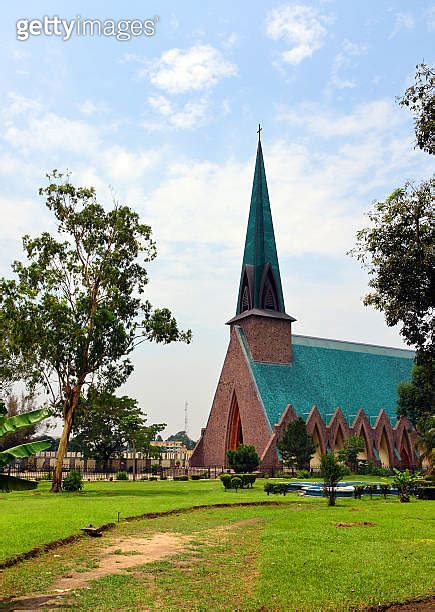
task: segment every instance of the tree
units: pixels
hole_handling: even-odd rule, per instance
[[[27,426],[21,427],[12,432],[5,435],[0,441],[0,450],[13,446],[19,445],[30,441],[37,433],[39,422]],[[13,417],[25,413],[29,413],[30,411],[35,409],[33,398],[29,398],[22,394],[20,398],[13,394],[8,396],[6,403],[7,417]]]
[[[184,430],[181,431],[176,433],[172,435],[167,438],[167,441],[179,441],[183,443],[185,447],[189,450],[193,450],[196,444],[196,442],[190,438]]]
[[[420,452],[419,462],[421,466],[426,461],[428,465],[428,473],[432,475],[435,456],[435,415],[429,415],[419,420],[417,427],[417,439],[415,445]]]
[[[146,436],[154,436],[156,431],[160,431],[165,428],[165,424],[145,426],[146,417],[141,411],[136,400],[126,396],[119,397],[109,392],[99,392],[92,387],[85,398],[81,398],[76,414],[72,430],[75,436],[72,440],[75,447],[81,451],[86,458],[91,457],[103,463],[106,468],[110,459],[129,448],[134,451],[144,444]]]
[[[0,452],[0,490],[8,492],[12,490],[16,490],[31,489],[36,487],[36,483],[22,479],[13,477],[2,473],[5,466],[13,460],[27,458],[41,451],[48,449],[51,443],[47,440],[30,442],[7,448]],[[33,426],[51,415],[50,411],[46,408],[39,409],[24,413],[12,416],[8,416],[7,410],[3,401],[0,401],[0,437],[13,434],[19,429],[26,428]]]
[[[237,473],[249,473],[255,471],[258,467],[260,463],[260,458],[253,445],[248,445],[240,444],[236,450],[227,450],[227,454],[229,467]]]
[[[320,474],[324,482],[324,490],[328,500],[328,506],[335,506],[336,496],[336,489],[338,482],[342,479],[345,474],[345,469],[344,467],[333,453],[327,453],[321,456]]]
[[[392,483],[399,491],[400,502],[405,503],[410,501],[410,490],[414,481],[417,476],[410,474],[408,469],[402,472],[400,470],[394,469],[395,476],[394,477]]]
[[[398,98],[401,106],[408,107],[414,116],[415,124],[415,133],[418,147],[430,154],[435,154],[435,70],[422,62],[416,68],[415,82],[405,92],[402,98]]]
[[[357,258],[368,271],[370,277],[369,284],[372,290],[364,299],[364,305],[370,305],[383,312],[388,326],[401,325],[400,332],[407,344],[415,345],[422,361],[427,354],[433,354],[434,349],[432,332],[434,322],[433,313],[435,289],[435,279],[433,263],[433,246],[435,239],[435,216],[433,204],[434,198],[435,180],[431,179],[423,182],[416,189],[409,181],[404,187],[396,189],[384,202],[377,202],[368,214],[371,226],[358,231],[356,247],[349,253]]]
[[[91,383],[97,388],[112,391],[122,384],[134,369],[129,356],[137,345],[145,341],[168,343],[175,341],[190,341],[191,333],[180,331],[168,308],[153,309],[149,301],[143,299],[148,277],[143,263],[151,261],[156,255],[150,227],[140,222],[137,213],[117,203],[108,211],[98,202],[93,188],[75,187],[66,176],[54,171],[48,176],[49,185],[39,191],[57,222],[57,236],[45,232],[37,238],[24,237],[23,244],[28,263],[14,262],[13,267],[17,280],[0,279],[0,320],[4,334],[0,355],[10,353],[11,367],[1,361],[0,374],[24,378],[31,389],[41,383],[51,395],[53,404],[62,415],[64,424],[58,451],[51,491],[58,492],[61,488],[62,465],[79,400],[85,387]]]
[[[304,469],[309,467],[310,461],[312,456],[315,452],[316,448],[312,436],[308,434],[305,422],[300,416],[297,419],[289,423],[283,431],[282,435],[277,444],[277,446],[283,458],[283,461],[291,467],[295,467],[298,469]]]
[[[425,420],[430,416],[433,411],[435,403],[434,390],[432,376],[432,369],[424,365],[414,365],[412,372],[412,377],[411,381],[404,381],[398,385],[398,393],[397,412],[398,416],[405,416],[415,428],[419,421]]]
[[[358,468],[358,455],[365,450],[365,442],[363,437],[359,436],[351,436],[344,441],[343,448],[338,451],[338,459],[343,462],[354,472],[356,472]]]

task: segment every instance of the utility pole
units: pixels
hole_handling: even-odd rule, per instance
[[[184,414],[184,430],[186,435],[188,435],[188,403],[189,402],[185,401]]]

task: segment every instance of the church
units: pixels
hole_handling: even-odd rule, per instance
[[[227,324],[230,329],[230,341],[207,423],[194,450],[190,464],[199,467],[227,465],[226,450],[237,448],[240,443],[254,445],[261,459],[260,469],[266,470],[281,465],[277,443],[284,426],[299,416],[303,418],[317,448],[311,462],[313,468],[319,465],[322,453],[339,451],[349,436],[358,435],[365,440],[365,450],[359,457],[387,467],[411,467],[417,462],[413,445],[415,434],[405,418],[396,419],[397,384],[411,377],[414,351],[294,334],[292,329],[297,319],[286,313],[266,178],[260,132],[236,312]]]

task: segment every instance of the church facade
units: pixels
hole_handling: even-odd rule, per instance
[[[281,465],[276,443],[283,428],[299,415],[304,419],[317,447],[311,466],[317,466],[323,453],[336,451],[343,447],[345,439],[352,435],[362,436],[365,442],[365,450],[360,457],[384,466],[411,467],[417,462],[413,445],[415,435],[406,419],[396,419],[397,384],[410,378],[414,355],[413,351],[306,336],[295,335],[292,328],[296,319],[286,313],[285,308],[261,143],[259,138],[236,314],[228,323],[230,330],[230,341],[206,427],[202,432],[190,461],[191,466],[226,465],[226,450],[236,448],[241,443],[254,445],[261,458],[261,468],[266,469]]]

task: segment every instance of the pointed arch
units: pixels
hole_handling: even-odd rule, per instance
[[[314,443],[316,447],[315,452],[310,461],[310,467],[314,468],[320,466],[321,461],[321,457],[323,453],[322,450],[322,439],[319,428],[317,423],[315,423],[314,427],[311,434]]]
[[[235,450],[238,448],[239,444],[243,443],[243,432],[240,414],[239,406],[237,400],[236,394],[233,393],[229,415],[227,430],[227,437],[226,450]]]
[[[277,288],[273,271],[271,265],[267,264],[264,269],[260,287],[260,308],[268,310],[279,311],[279,304]]]
[[[379,439],[378,450],[380,461],[383,466],[390,467],[392,464],[392,456],[391,449],[388,437],[385,429],[387,428],[383,427]]]
[[[408,468],[412,467],[412,455],[411,444],[408,433],[405,426],[403,429],[401,438],[399,446],[399,451],[401,463],[401,468]]]
[[[333,447],[334,452],[336,452],[342,449],[343,449],[344,445],[345,437],[341,424],[339,423],[336,430],[335,439]]]

